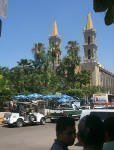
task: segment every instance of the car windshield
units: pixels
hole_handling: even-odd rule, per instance
[[[98,116],[102,121],[103,121],[109,117],[110,117],[114,116],[114,112],[107,112],[109,111],[105,112],[106,111],[102,112],[93,112],[95,111],[89,113],[92,115]]]

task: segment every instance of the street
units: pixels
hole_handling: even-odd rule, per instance
[[[15,128],[1,127],[0,130],[0,150],[49,150],[55,138],[55,124],[51,123],[46,123],[46,125],[41,125],[27,126],[20,128]],[[82,148],[74,146],[72,146],[68,149],[73,150],[82,150]]]

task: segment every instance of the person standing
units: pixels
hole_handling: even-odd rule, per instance
[[[110,117],[105,120],[104,121],[105,137],[105,142],[103,146],[103,150],[114,150],[114,116],[112,117]]]
[[[78,131],[77,136],[79,143],[80,146],[83,146],[84,150],[102,150],[103,145],[104,141],[104,125],[102,121],[101,121],[99,117],[92,115],[88,115],[84,117],[80,120],[78,127]]]
[[[61,117],[57,120],[56,127],[56,138],[53,144],[52,145],[50,150],[68,150],[68,146],[72,146],[74,143],[76,136],[75,120],[73,118],[69,117]]]

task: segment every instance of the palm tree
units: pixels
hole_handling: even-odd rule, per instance
[[[79,54],[80,49],[79,44],[75,41],[70,41],[68,42],[66,47],[68,56],[70,59],[71,61],[72,59],[72,64],[79,65],[80,63],[80,58],[78,52]]]
[[[44,60],[45,54],[45,45],[42,43],[37,43],[39,44],[35,44],[34,48],[32,50],[33,54],[34,52],[34,57],[35,61],[40,62],[42,62],[43,58]]]
[[[67,76],[68,81],[71,82],[72,82],[72,85],[73,87],[76,81],[76,71],[75,71],[77,66],[79,66],[80,62],[80,58],[78,53],[79,53],[80,48],[78,43],[75,41],[70,41],[68,42],[66,47],[68,56],[64,59],[64,63],[66,68]]]

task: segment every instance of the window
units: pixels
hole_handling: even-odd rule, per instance
[[[114,112],[107,112],[103,111],[105,112],[92,112],[89,114],[96,116],[98,116],[103,122],[106,118],[114,116]]]
[[[90,44],[90,36],[88,36],[88,44]]]
[[[89,48],[88,53],[88,59],[92,58],[91,57],[91,52]]]

